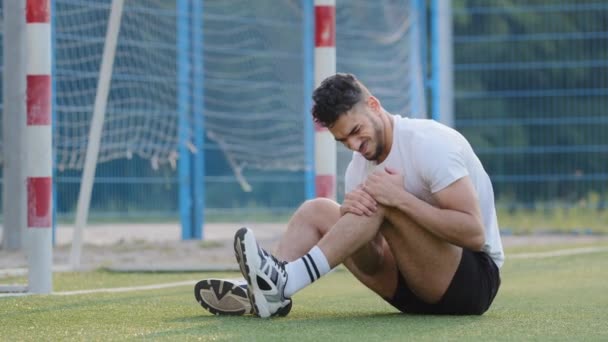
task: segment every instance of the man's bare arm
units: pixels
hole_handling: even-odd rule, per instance
[[[384,171],[378,171],[369,176],[364,185],[363,189],[368,193],[380,204],[388,208],[386,215],[390,215],[392,210],[398,210],[404,213],[421,226],[440,238],[460,247],[465,247],[472,250],[481,250],[485,241],[484,230],[477,196],[469,177],[465,176],[433,195],[439,207],[426,203],[405,190],[403,183],[403,177],[395,170],[386,167]]]
[[[469,177],[465,176],[433,195],[439,207],[433,206],[417,198],[403,189],[398,201],[394,208],[406,214],[420,225],[435,235],[455,245],[477,251],[481,250],[485,242],[485,234],[478,201],[476,193]]]

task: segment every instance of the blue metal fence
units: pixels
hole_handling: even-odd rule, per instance
[[[192,193],[203,193],[195,186],[204,186],[205,211],[213,217],[221,218],[289,213],[312,194],[312,127],[309,110],[313,78],[313,1],[307,0],[278,2],[269,0],[252,3],[180,1],[175,3],[130,1],[125,6],[108,109],[109,119],[104,128],[105,161],[99,165],[93,194],[90,218],[97,219],[136,216],[178,219],[190,215],[196,200]],[[59,218],[70,219],[74,212],[84,151],[77,148],[86,138],[110,1],[56,0],[58,107],[57,148],[59,152],[57,181]],[[341,4],[338,10],[338,71],[357,73],[383,100],[384,105],[391,110],[408,115],[410,85],[405,71],[409,68],[408,21],[410,0],[372,4],[361,0]],[[204,157],[204,180],[190,178],[193,172],[197,158]],[[188,227],[185,234],[195,236],[196,231]],[[198,222],[186,222],[186,226],[197,226]],[[359,36],[360,32],[368,32],[363,40]],[[340,175],[346,165],[342,161]]]
[[[182,219],[184,238],[199,238],[201,233],[196,229],[202,221],[202,208],[206,203],[207,212],[225,217],[260,213],[287,213],[304,200],[308,187],[303,175],[311,158],[304,158],[306,148],[303,125],[310,117],[304,104],[309,99],[304,90],[304,77],[311,69],[312,44],[304,44],[304,17],[312,15],[312,5],[306,13],[304,5],[311,1],[261,1],[250,3],[181,0],[172,4],[161,1],[126,1],[122,20],[100,157],[91,206],[91,219],[126,217]],[[70,219],[74,213],[84,153],[83,146],[87,136],[110,1],[56,0],[57,113],[56,148],[58,152],[57,195],[59,218]]]
[[[115,66],[102,151],[91,204],[91,218],[179,219],[178,154],[204,154],[204,181],[188,179],[204,186],[206,213],[225,217],[238,215],[287,214],[310,194],[305,179],[311,179],[306,167],[312,160],[303,126],[308,114],[311,61],[309,0],[239,2],[231,1],[208,1],[196,3],[202,7],[201,19],[177,10],[177,2],[133,0],[126,4]],[[552,1],[462,1],[453,1],[454,38],[455,126],[468,137],[493,179],[499,207],[534,207],[542,203],[558,208],[581,204],[605,207],[608,157],[607,77],[608,59],[608,4],[585,1],[558,4]],[[86,142],[109,9],[109,0],[54,0],[56,89],[57,209],[60,218],[71,219],[75,209],[84,149],[77,148]],[[410,4],[423,5],[421,0],[380,2],[358,1],[338,2],[337,23],[338,71],[355,73],[379,96],[389,111],[409,115],[411,79],[407,77],[410,64],[406,21],[411,19]],[[180,54],[178,16],[188,16],[189,50],[183,60],[196,64],[182,71],[188,80],[179,96]],[[178,102],[199,113],[182,122],[187,126],[180,146]],[[339,177],[343,172],[350,154],[341,149],[339,159]],[[420,15],[421,32],[427,33],[425,15]],[[427,51],[422,51],[422,65],[427,66]],[[199,34],[203,39],[193,42],[190,36]]]
[[[515,208],[590,206],[604,208],[607,189],[608,166],[608,117],[605,110],[608,105],[608,79],[605,75],[608,67],[608,4],[588,1],[579,1],[559,4],[553,1],[537,1],[530,3],[510,1],[508,5],[503,1],[461,1],[454,4],[454,54],[456,127],[470,139],[492,177],[500,206]]]

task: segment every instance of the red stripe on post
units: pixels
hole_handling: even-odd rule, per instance
[[[52,214],[51,207],[52,183],[52,177],[29,177],[27,180],[27,191],[28,195],[27,199],[28,203],[28,227],[32,227],[47,228],[51,227]]]
[[[335,16],[335,6],[315,6],[315,47],[335,47],[336,43]]]
[[[336,180],[335,176],[331,175],[317,175],[315,179],[316,193],[317,197],[334,198],[334,194],[336,185]]]
[[[51,125],[51,75],[27,75],[27,125]]]
[[[27,0],[26,9],[26,23],[50,23],[50,4],[49,0]]]

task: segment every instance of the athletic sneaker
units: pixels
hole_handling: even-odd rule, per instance
[[[239,264],[241,272],[247,281],[248,285],[247,290],[253,311],[259,316],[263,318],[267,318],[274,315],[284,315],[283,311],[291,308],[291,300],[284,297],[284,288],[287,281],[287,274],[285,270],[285,266],[286,262],[281,262],[263,249],[259,247],[252,231],[247,228],[240,228],[235,235],[234,246],[236,258]]]
[[[195,285],[194,292],[195,297],[201,306],[214,315],[240,315],[253,313],[247,292],[247,282],[242,279],[238,280],[220,279],[206,279],[200,281]]]
[[[249,296],[247,292],[247,282],[243,279],[203,279],[195,285],[194,294],[197,301],[204,309],[215,315],[235,315],[254,314],[249,300]],[[292,304],[290,299],[289,305],[276,312],[280,316],[285,316],[290,312]]]

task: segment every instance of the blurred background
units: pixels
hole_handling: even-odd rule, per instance
[[[442,71],[451,73],[453,112],[448,122],[468,138],[493,181],[503,234],[538,232],[605,233],[608,174],[608,72],[608,1],[593,0],[456,0],[452,1],[398,0],[338,0],[336,5],[337,71],[355,73],[393,114],[446,120],[436,109]],[[203,185],[204,222],[229,222],[238,221],[283,222],[307,196],[306,172],[311,166],[306,160],[305,122],[310,119],[310,58],[313,46],[310,40],[309,9],[304,0],[200,1],[127,0],[123,10],[88,222],[178,222],[183,219],[184,191],[199,182]],[[54,0],[53,5],[55,210],[58,224],[74,221],[110,8],[110,0]],[[338,147],[338,201],[343,197],[343,175],[351,153]],[[437,20],[447,20],[436,8],[448,8],[450,36],[437,37]],[[184,157],[205,162],[202,171],[180,162]],[[11,49],[6,37],[0,35],[2,49]],[[441,64],[447,50],[453,57]]]

